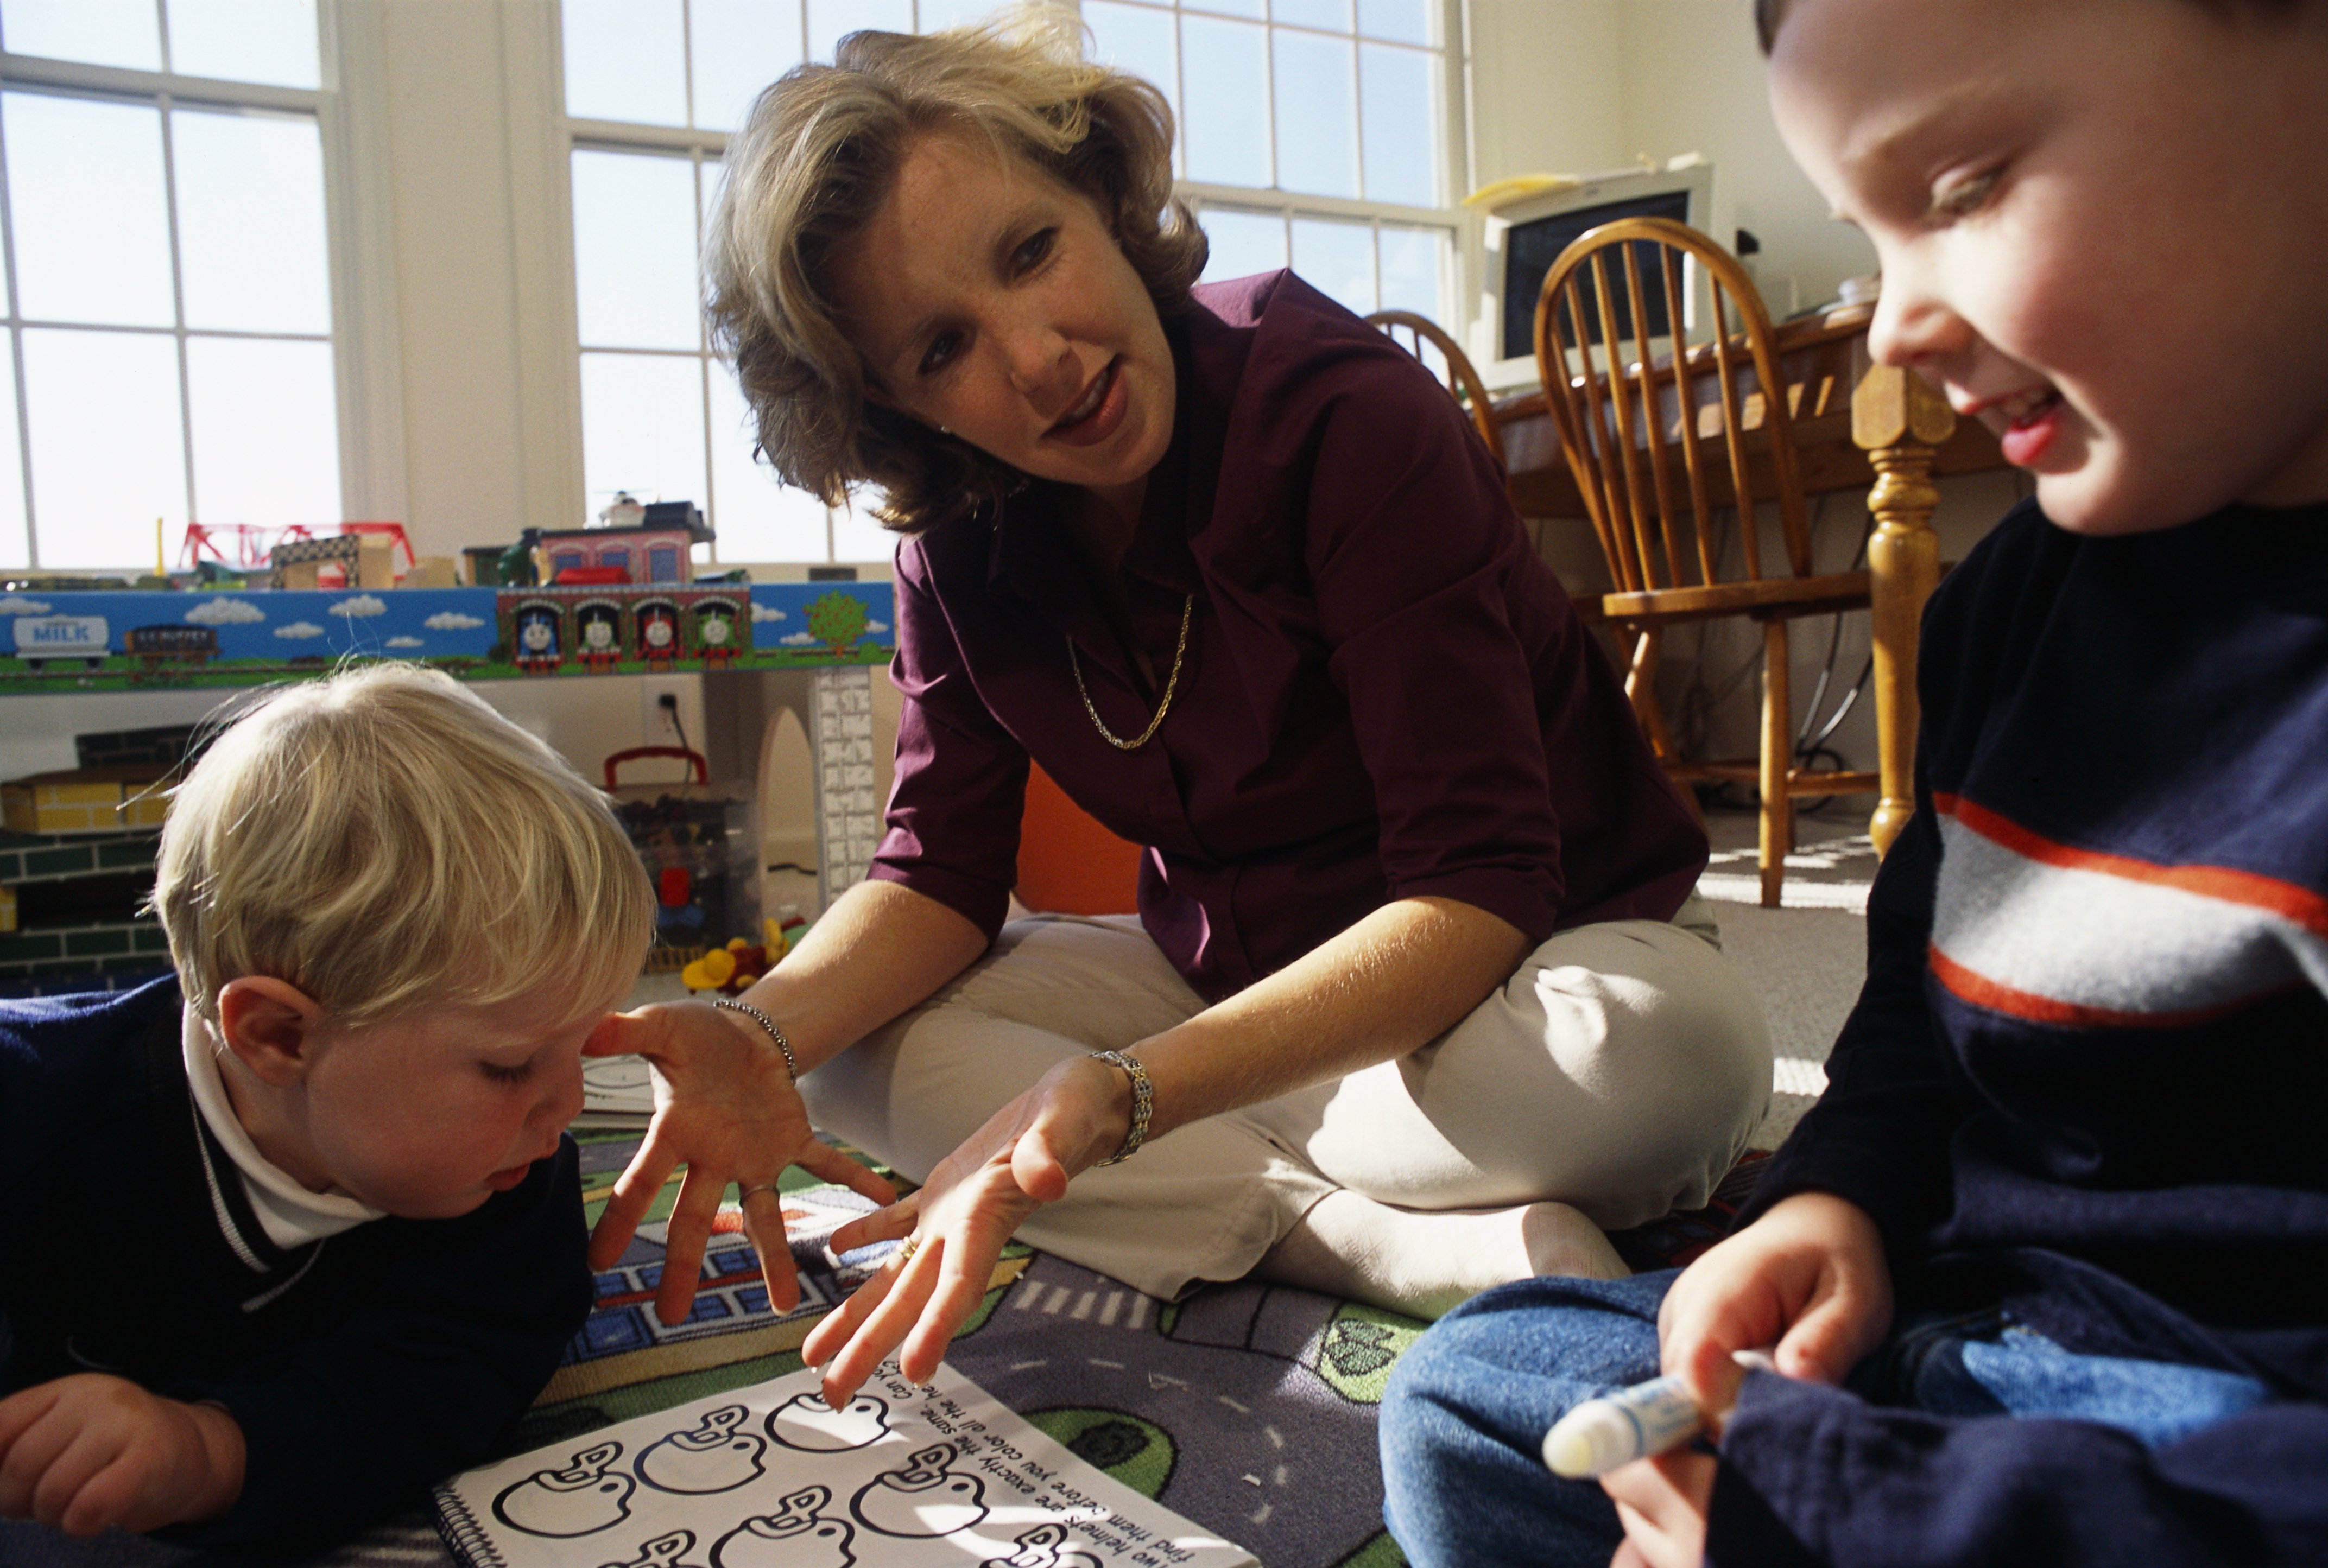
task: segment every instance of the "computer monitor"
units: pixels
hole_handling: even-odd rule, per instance
[[[1533,336],[1535,312],[1544,280],[1566,247],[1592,228],[1626,217],[1667,217],[1704,231],[1711,222],[1712,166],[1701,163],[1672,172],[1622,171],[1501,206],[1486,221],[1483,311],[1474,329],[1473,357],[1490,390],[1501,391],[1537,380]],[[1696,341],[1711,334],[1707,283],[1693,263],[1684,276],[1685,341]],[[1669,348],[1673,331],[1659,296],[1651,300],[1651,332],[1658,349]],[[1589,274],[1583,280],[1591,341],[1598,343],[1600,336]],[[1629,322],[1619,328],[1629,336]]]

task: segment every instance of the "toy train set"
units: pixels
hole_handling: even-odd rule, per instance
[[[892,589],[887,582],[750,583],[698,582],[683,583],[519,585],[389,591],[96,591],[24,586],[0,593],[0,615],[11,622],[0,643],[0,693],[224,686],[317,674],[349,658],[404,658],[431,664],[467,680],[858,665],[885,662],[892,650]]]

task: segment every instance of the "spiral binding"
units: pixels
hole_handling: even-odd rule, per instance
[[[508,1563],[493,1541],[490,1533],[481,1526],[464,1498],[451,1483],[439,1484],[434,1490],[438,1511],[437,1530],[448,1550],[469,1568],[508,1568]]]

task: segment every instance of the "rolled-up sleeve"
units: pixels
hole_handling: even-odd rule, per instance
[[[1307,517],[1307,555],[1332,676],[1347,699],[1360,753],[1377,796],[1382,864],[1391,897],[1450,897],[1497,915],[1538,942],[1554,932],[1563,895],[1560,827],[1554,812],[1528,649],[1510,621],[1508,574],[1519,569],[1526,544],[1492,463],[1451,400],[1417,367],[1413,374],[1375,377],[1365,399],[1341,395],[1323,412]]]
[[[894,776],[884,835],[868,873],[871,879],[896,882],[938,901],[969,919],[990,939],[1002,925],[1016,877],[1017,853],[1029,765],[1027,751],[992,716],[963,663],[953,630],[929,583],[927,560],[916,543],[909,542],[897,552],[896,577],[897,649],[890,674],[903,697]]]

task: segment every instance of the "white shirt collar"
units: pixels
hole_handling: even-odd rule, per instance
[[[221,1076],[217,1056],[225,1048],[211,1024],[189,1004],[183,1009],[183,1050],[190,1091],[202,1120],[235,1165],[245,1195],[268,1237],[277,1247],[288,1251],[384,1217],[387,1211],[374,1209],[341,1191],[316,1193],[305,1187],[262,1155],[237,1117]]]

